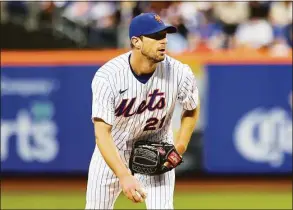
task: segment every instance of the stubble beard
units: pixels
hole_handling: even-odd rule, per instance
[[[165,54],[162,58],[156,55],[156,54],[153,56],[152,56],[147,53],[142,49],[141,51],[142,55],[143,55],[149,60],[154,63],[158,63],[163,61],[165,58]]]
[[[147,58],[147,59],[153,63],[158,63],[162,62],[165,58],[165,55],[161,58],[155,54],[153,56],[148,53],[142,48],[141,50],[141,54]]]

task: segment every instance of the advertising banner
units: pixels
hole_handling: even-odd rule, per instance
[[[292,82],[292,65],[282,65],[249,64],[245,65],[207,65],[208,82],[207,121],[207,125],[204,134],[204,165],[207,171],[212,172],[245,173],[281,173],[292,172]]]
[[[10,67],[6,66],[1,68],[1,171],[40,172],[57,172],[86,171],[88,167],[90,158],[95,144],[93,130],[93,126],[91,120],[91,82],[95,72],[99,66],[44,66]]]

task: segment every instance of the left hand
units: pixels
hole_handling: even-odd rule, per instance
[[[175,145],[173,151],[169,151],[166,157],[167,161],[164,164],[164,166],[168,169],[176,168],[178,165],[182,163],[182,159],[183,159],[181,154],[178,151]]]

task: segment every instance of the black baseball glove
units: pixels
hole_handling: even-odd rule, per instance
[[[135,173],[150,175],[157,175],[162,174],[173,169],[179,165],[183,162],[182,158],[176,150],[173,144],[165,143],[166,142],[157,143],[146,141],[137,141],[134,145],[130,156],[129,163],[129,167],[133,175]]]

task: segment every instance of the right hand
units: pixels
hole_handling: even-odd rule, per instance
[[[133,176],[129,174],[127,175],[125,175],[119,178],[120,184],[122,188],[123,192],[127,198],[131,200],[136,203],[140,202],[144,202],[144,201],[146,197],[146,193],[140,185],[137,179]]]

